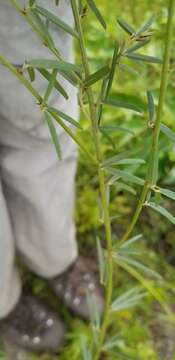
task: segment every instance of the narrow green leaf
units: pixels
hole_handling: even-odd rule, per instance
[[[133,60],[144,61],[142,62],[153,63],[162,64],[162,60],[156,57],[144,55],[136,53],[132,53],[128,54],[126,52],[125,56]]]
[[[175,225],[175,217],[170,213],[163,207],[152,202],[148,202],[150,203],[144,204],[147,206],[158,212],[166,218],[172,223]]]
[[[122,302],[118,304],[117,301],[112,304],[112,308],[111,311],[113,312],[117,312],[128,309],[132,308],[138,305],[140,300],[144,298],[147,294],[148,293],[143,293],[134,298],[133,296],[133,299],[129,301],[129,300],[125,302],[122,303]]]
[[[163,195],[173,200],[175,200],[175,192],[172,191],[168,189],[163,188],[159,188],[159,192]]]
[[[110,71],[109,78],[106,91],[105,96],[105,98],[107,98],[109,94],[112,87],[113,82],[115,74],[116,67],[117,65],[117,61],[119,53],[119,47],[117,41],[114,48],[113,58],[112,59],[112,63]]]
[[[161,293],[157,288],[157,285],[155,289],[155,284],[152,284],[152,282],[148,281],[148,279],[143,275],[131,266],[125,262],[119,260],[119,259],[115,259],[117,260],[117,265],[121,267],[123,269],[130,275],[136,279],[158,302],[162,307],[170,319],[172,319],[173,314],[164,298]]]
[[[54,84],[54,86],[59,93],[66,99],[70,98],[69,97],[67,93],[60,83],[56,80]],[[50,79],[51,75],[47,70],[38,68],[37,71],[39,71],[43,77],[49,81],[50,83]]]
[[[124,159],[116,160],[115,163],[112,164],[113,166],[118,165],[138,165],[145,164],[145,161],[142,159],[126,158]]]
[[[117,155],[115,155],[104,160],[103,162],[103,166],[111,165],[115,163],[117,161],[123,159],[129,155],[130,155],[130,151],[126,151],[123,153],[121,153]]]
[[[65,120],[76,127],[80,129],[82,129],[79,123],[71,117],[63,112],[53,107],[49,107],[51,106],[47,107],[47,108],[51,114],[55,114],[59,116],[61,118]]]
[[[27,69],[29,76],[29,77],[32,83],[35,79],[35,72],[33,68],[29,67]]]
[[[83,5],[82,0],[78,0],[78,4],[79,14],[81,17],[83,9]]]
[[[120,182],[116,182],[116,187],[118,188],[119,186],[119,189],[123,189],[132,194],[135,195],[137,194],[135,190],[130,186],[124,183]]]
[[[55,47],[54,42],[50,34],[46,25],[42,20],[36,11],[36,7],[33,7],[35,8],[31,10],[31,15],[37,26],[40,31],[41,34],[43,34],[43,40],[46,46],[51,47],[51,48]]]
[[[52,141],[55,147],[57,155],[58,155],[59,160],[61,160],[61,148],[59,142],[57,133],[55,127],[51,118],[47,112],[44,112],[44,114],[49,130],[51,135]]]
[[[119,311],[123,310],[128,309],[138,304],[140,300],[144,298],[147,294],[147,292],[142,292],[140,288],[140,287],[137,286],[127,291],[123,294],[118,297],[112,304],[112,308],[111,310],[116,312]]]
[[[102,130],[100,130],[102,134],[107,140],[111,146],[114,150],[116,149],[116,145],[115,142],[109,134],[101,129]]]
[[[63,21],[58,17],[49,11],[39,6],[35,6],[37,7],[35,8],[38,13],[45,17],[51,22],[53,23],[60,28],[66,32],[73,36],[78,37],[78,36],[77,32],[66,23]]]
[[[128,171],[120,170],[108,167],[107,169],[110,173],[114,175],[119,176],[125,180],[126,180],[132,183],[136,183],[135,184],[143,186],[144,184],[144,180],[132,174],[127,172]]]
[[[143,47],[149,43],[149,39],[142,41],[134,45],[127,49],[125,53],[128,54],[133,52]]]
[[[105,66],[103,67],[99,70],[92,74],[87,78],[86,78],[84,83],[85,87],[91,86],[92,85],[103,78],[109,74],[109,67],[107,66]]]
[[[120,246],[120,249],[123,249],[128,247],[138,241],[142,238],[144,237],[142,236],[144,235],[140,234],[138,235],[137,235],[131,238],[125,242]]]
[[[135,111],[139,113],[142,113],[142,109],[137,105],[136,104],[132,104],[128,102],[125,100],[119,100],[116,98],[117,99],[111,98],[106,98],[108,99],[104,100],[104,104],[112,106],[126,109]]]
[[[46,18],[45,23],[48,30],[49,30],[49,20],[47,19]]]
[[[116,302],[117,300],[117,303],[121,303],[129,300],[130,301],[133,297],[135,298],[139,293],[140,295],[141,289],[139,286],[135,286],[128,290],[117,298],[118,299],[114,301]]]
[[[87,340],[85,336],[81,334],[80,339],[80,343],[81,351],[83,358],[82,360],[92,360],[92,358],[89,348],[88,350],[88,345]]]
[[[120,261],[121,260],[124,262],[128,263],[128,264],[133,266],[133,267],[138,269],[140,270],[147,275],[155,278],[159,280],[163,279],[162,278],[160,274],[159,274],[155,271],[144,265],[138,261],[122,255],[118,255]]]
[[[140,35],[149,29],[153,23],[155,19],[155,17],[153,14],[144,25],[137,31],[136,32],[136,36],[139,36]]]
[[[111,186],[116,183],[120,178],[121,180],[121,176],[119,175],[115,175],[111,177],[108,181],[108,185]]]
[[[80,73],[81,73],[80,67],[74,64],[62,61],[46,59],[33,59],[32,61],[26,62],[25,67],[30,67],[44,69],[55,69],[68,72],[73,71]]]
[[[135,31],[126,21],[121,18],[118,18],[117,21],[121,28],[129,34],[132,35],[136,32]]]
[[[119,68],[124,71],[126,71],[130,74],[139,76],[137,75],[139,75],[139,72],[134,69],[126,64],[119,63]]]
[[[154,99],[152,94],[151,91],[147,91],[148,106],[149,118],[150,123],[152,123],[154,120],[155,112]]]
[[[155,194],[154,201],[156,204],[156,205],[160,205],[162,202],[162,197],[160,192],[156,192]]]
[[[93,296],[92,292],[91,292],[87,290],[86,294],[87,298],[87,302],[89,310],[91,322],[94,325],[95,329],[99,329],[100,325],[100,315],[96,298]]]
[[[60,70],[59,72],[68,82],[74,86],[77,86],[78,82],[78,80],[76,76],[74,75],[75,74],[70,72],[69,74],[68,72],[64,70]]]
[[[144,256],[145,252],[142,248],[142,250],[138,250],[134,248],[133,249],[131,248],[132,249],[128,248],[123,248],[125,249],[120,249],[118,253],[120,254],[118,255],[126,255],[130,257],[131,256]]]
[[[106,76],[103,80],[101,88],[101,90],[99,98],[99,104],[98,108],[97,121],[98,125],[100,125],[103,109],[103,103],[105,96],[106,92],[107,78]]]
[[[168,127],[164,124],[161,124],[160,126],[161,132],[165,134],[171,141],[175,142],[175,133]]]
[[[122,127],[114,124],[110,124],[112,125],[107,125],[101,126],[99,127],[100,131],[104,132],[104,131],[108,133],[114,133],[116,131],[121,131],[126,132],[132,135],[135,135],[133,131],[129,129],[125,128]]]
[[[106,30],[106,23],[103,17],[97,7],[94,1],[95,0],[86,0],[89,6],[97,18],[104,29]]]
[[[111,350],[116,347],[121,340],[119,336],[115,336],[113,337],[107,341],[104,345],[105,352],[106,351],[107,351]]]
[[[55,82],[56,80],[56,78],[58,71],[55,69],[54,68],[50,77],[50,81],[49,82],[44,96],[43,103],[47,103],[47,102],[54,87]]]

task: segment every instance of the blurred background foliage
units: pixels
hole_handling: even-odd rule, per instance
[[[131,131],[114,131],[102,136],[104,155],[109,156],[129,150],[136,151],[147,160],[150,136],[147,124],[146,101],[146,91],[151,90],[154,96],[156,105],[158,100],[160,80],[160,65],[132,63],[133,72],[129,71],[130,60],[125,60],[122,67],[117,70],[113,90],[113,94],[129,100],[133,99],[144,111],[142,117],[126,110],[105,107],[104,115],[102,121],[103,125],[107,123],[114,124]],[[108,29],[105,34],[90,11],[83,19],[86,38],[86,43],[92,72],[111,61],[115,40],[120,44],[128,37],[117,24],[117,17],[120,16],[137,29],[155,13],[155,20],[152,27],[154,32],[151,40],[140,53],[162,57],[168,1],[164,0],[109,0],[96,0],[98,5],[108,25]],[[120,360],[124,359],[133,360],[175,360],[175,328],[164,319],[163,312],[149,294],[138,307],[118,313],[113,317],[111,326],[109,330],[109,338],[116,344],[102,360]],[[144,234],[144,238],[140,243],[140,249],[144,262],[160,273],[167,281],[161,289],[162,295],[170,306],[175,306],[175,274],[174,270],[175,260],[175,234],[174,227],[162,217],[150,210],[144,210],[138,224],[135,232]],[[103,226],[99,223],[98,184],[97,178],[93,168],[84,156],[80,153],[78,166],[76,188],[77,194],[75,219],[77,226],[77,235],[80,251],[96,257],[96,235],[103,240],[104,236]],[[25,286],[49,301],[58,312],[63,314],[67,325],[68,331],[65,348],[55,357],[45,354],[38,358],[44,360],[82,360],[81,350],[83,337],[91,343],[91,334],[89,325],[71,316],[63,306],[57,305],[45,282],[28,273],[24,273]],[[112,222],[114,241],[124,232],[135,207],[140,190],[137,186],[135,196],[119,186],[114,186],[111,192],[111,213],[114,218]],[[175,191],[175,145],[161,133],[160,144],[160,161],[159,186],[168,187]],[[169,84],[164,112],[164,122],[175,132],[175,52],[172,51],[171,65],[169,77]],[[123,271],[116,269],[114,298],[127,289],[129,285],[135,285],[136,281]],[[145,165],[133,168],[134,173],[142,178],[145,173]],[[90,137],[85,131],[83,136],[86,146],[93,151]],[[89,128],[88,120],[81,113],[81,122],[85,130]],[[166,208],[175,213],[175,207],[171,201],[166,200]],[[76,49],[77,63],[79,60],[79,53]],[[175,30],[174,32],[173,50],[175,47]],[[143,138],[146,143],[143,147]],[[33,359],[39,359],[34,355]]]

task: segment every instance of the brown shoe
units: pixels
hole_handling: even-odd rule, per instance
[[[11,314],[8,317],[8,318],[1,322],[0,328],[1,328],[2,339],[4,343],[10,346],[13,346],[33,352],[57,351],[59,347],[62,343],[64,337],[65,329],[64,325],[54,312],[49,309],[33,296],[25,296],[23,294],[18,304]]]
[[[87,300],[87,292],[90,294],[93,301],[99,314],[101,314],[103,310],[104,306],[104,299],[102,294],[102,290],[99,283],[97,267],[95,263],[92,259],[81,256],[78,259],[67,271],[51,280],[49,282],[51,288],[56,295],[74,314],[84,319],[90,319],[90,312]]]

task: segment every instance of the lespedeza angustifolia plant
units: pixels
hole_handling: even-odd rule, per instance
[[[148,105],[148,126],[152,132],[152,144],[149,151],[148,169],[144,180],[136,176],[130,171],[121,169],[120,165],[137,165],[145,163],[143,159],[133,158],[131,154],[115,154],[110,158],[104,159],[101,134],[105,133],[105,127],[103,123],[103,116],[104,106],[112,106],[116,109],[121,108],[132,110],[138,113],[143,112],[136,103],[111,97],[111,91],[116,70],[118,71],[126,58],[132,61],[161,64],[161,60],[155,57],[140,54],[139,50],[148,43],[152,34],[150,29],[154,18],[150,19],[137,31],[122,19],[118,19],[118,24],[128,36],[126,41],[119,43],[116,39],[112,58],[110,64],[105,65],[92,74],[91,65],[88,59],[82,20],[90,8],[106,32],[107,25],[94,0],[70,0],[75,23],[75,30],[52,13],[37,4],[37,0],[29,0],[28,5],[23,10],[16,0],[10,0],[12,5],[25,19],[37,35],[54,56],[54,60],[42,59],[34,59],[26,62],[20,71],[0,53],[0,63],[10,70],[32,94],[40,107],[46,121],[59,158],[61,158],[61,150],[54,123],[54,119],[79,146],[93,166],[94,170],[98,176],[102,211],[102,219],[105,230],[106,247],[103,248],[99,239],[97,239],[100,279],[105,288],[106,294],[105,308],[103,318],[99,319],[90,298],[88,300],[92,311],[92,325],[94,341],[90,349],[82,340],[82,355],[85,360],[99,360],[102,353],[108,353],[107,331],[112,313],[136,305],[145,295],[144,288],[150,292],[162,306],[171,319],[174,319],[170,310],[159,292],[152,284],[145,280],[146,275],[160,279],[159,275],[152,270],[130,256],[130,246],[137,243],[141,237],[140,235],[130,238],[134,229],[143,207],[150,207],[163,215],[175,225],[175,218],[163,207],[156,201],[154,195],[158,193],[175,200],[175,194],[170,190],[161,188],[157,185],[159,156],[159,135],[161,131],[171,139],[174,135],[171,130],[161,123],[169,70],[173,14],[175,0],[169,0],[167,28],[165,39],[165,52],[161,74],[161,83],[158,107],[155,109],[153,96],[151,92],[147,91]],[[129,184],[133,183],[142,187],[142,191],[132,218],[124,235],[117,242],[113,242],[108,194],[111,185],[119,181],[126,187],[131,188]],[[88,151],[80,136],[83,130],[78,122],[58,109],[49,106],[49,99],[54,87],[67,100],[68,95],[57,78],[58,73],[73,85],[79,87],[79,101],[82,112],[88,117],[94,148],[94,154]],[[55,45],[49,30],[49,23],[53,23],[78,41],[81,57],[81,66],[68,63],[63,59]],[[113,301],[113,277],[115,265],[122,268],[139,281],[142,286],[132,288]],[[31,83],[35,81],[35,71],[39,72],[48,82],[44,98],[37,92]],[[67,122],[81,130],[78,135],[68,126]],[[101,85],[98,94],[96,87],[97,82]],[[30,82],[24,74],[28,71]],[[55,6],[59,6],[59,1],[55,1]]]

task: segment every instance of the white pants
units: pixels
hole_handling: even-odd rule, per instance
[[[52,277],[64,271],[77,257],[77,248],[75,238],[75,228],[73,220],[74,198],[74,180],[76,169],[76,146],[61,128],[57,127],[63,155],[63,161],[58,161],[47,126],[42,118],[39,109],[30,93],[5,69],[0,66],[0,200],[0,318],[4,317],[10,312],[17,302],[21,291],[21,284],[18,273],[15,267],[15,254],[18,253],[22,256],[23,260],[32,271],[46,278]],[[7,56],[9,60],[15,64],[22,64],[27,59],[43,57],[48,58],[50,54],[33,33],[8,0],[0,0],[0,52]],[[55,91],[50,101],[51,105],[69,114],[77,120],[78,114],[76,92],[72,86],[62,79],[62,83],[71,97],[67,101]],[[55,40],[56,46],[60,48],[66,60],[73,62],[72,38],[52,26],[51,31]],[[58,9],[52,4],[48,6],[49,1],[43,0],[37,2],[52,10],[57,11],[61,18],[71,24],[72,18],[69,0],[61,1]],[[42,95],[46,87],[46,81],[38,75],[35,85]],[[26,1],[22,0],[18,3],[24,4]]]

